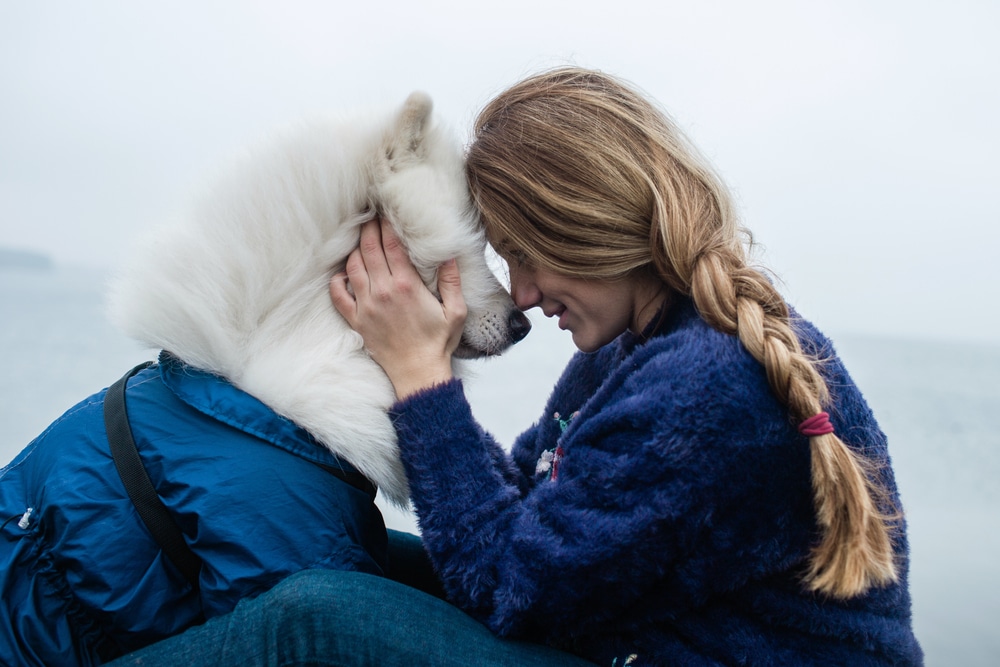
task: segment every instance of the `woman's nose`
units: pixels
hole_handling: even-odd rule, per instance
[[[537,286],[523,270],[517,270],[511,269],[510,274],[511,295],[515,304],[520,310],[524,311],[539,305],[541,301],[542,295]]]

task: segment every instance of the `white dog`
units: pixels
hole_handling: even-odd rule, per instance
[[[239,600],[262,594],[280,580],[303,569],[335,569],[390,575],[385,523],[373,500],[374,489],[355,475],[360,472],[398,506],[408,503],[407,486],[387,411],[395,396],[390,382],[331,304],[327,283],[359,241],[360,225],[377,214],[390,220],[429,287],[436,284],[436,266],[457,257],[469,313],[459,355],[467,358],[498,353],[527,333],[528,323],[486,265],[484,239],[465,184],[460,147],[431,121],[429,99],[414,94],[398,113],[304,126],[247,155],[175,225],[161,229],[114,283],[111,314],[125,331],[147,345],[167,350],[159,366],[133,375],[125,411],[124,379],[70,407],[0,472],[0,665],[95,665],[233,610]]]
[[[246,156],[218,185],[199,200],[192,215],[155,235],[112,286],[111,317],[127,334],[149,346],[165,349],[186,363],[217,374],[310,432],[316,439],[373,481],[392,502],[405,506],[409,494],[387,410],[394,400],[392,385],[379,367],[364,353],[362,340],[332,308],[327,283],[358,242],[360,225],[378,212],[391,222],[428,286],[436,290],[436,267],[449,258],[457,258],[469,314],[457,357],[469,358],[499,353],[524,336],[530,326],[487,266],[484,238],[466,188],[460,146],[432,120],[430,99],[415,92],[393,116],[356,118],[340,122],[307,124]]]

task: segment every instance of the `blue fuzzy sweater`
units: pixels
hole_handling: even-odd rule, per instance
[[[603,665],[922,665],[922,654],[912,632],[907,576],[907,545],[902,526],[896,543],[901,582],[848,601],[837,601],[807,592],[800,583],[804,562],[817,536],[810,482],[809,447],[769,388],[764,371],[735,338],[715,331],[699,318],[689,301],[674,306],[662,331],[647,342],[627,333],[594,354],[576,354],[557,385],[541,420],[518,438],[509,457],[474,420],[458,380],[420,392],[395,406],[395,421],[425,544],[452,601],[502,636],[524,638],[564,648]],[[807,348],[829,359],[823,370],[834,398],[828,411],[840,437],[882,466],[883,481],[893,496],[897,495],[884,438],[871,412],[825,338],[807,323],[799,322],[799,334]]]

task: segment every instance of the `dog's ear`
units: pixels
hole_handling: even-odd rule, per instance
[[[425,134],[430,120],[433,106],[431,98],[425,93],[418,91],[409,95],[396,119],[396,126],[392,141],[387,148],[387,157],[390,163],[410,160],[421,156]]]

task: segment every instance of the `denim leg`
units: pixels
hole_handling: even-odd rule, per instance
[[[515,667],[583,667],[592,663],[545,646],[499,639],[486,628],[449,603],[385,578],[360,573],[309,569],[292,576],[261,597],[241,602],[232,613],[110,663],[116,667],[130,665],[192,667],[196,665],[287,667],[293,665],[320,666],[441,667]]]

